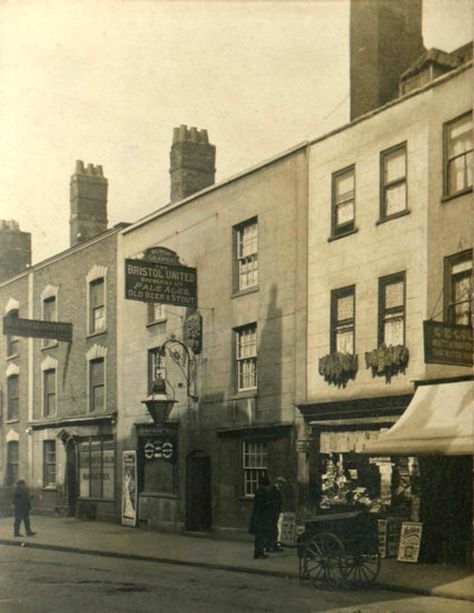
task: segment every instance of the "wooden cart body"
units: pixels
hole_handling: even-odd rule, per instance
[[[378,545],[377,516],[369,513],[365,510],[356,510],[337,513],[324,513],[311,517],[306,521],[304,533],[298,537],[297,546],[297,553],[299,560],[299,575],[301,580],[312,580],[316,585],[341,584],[365,584],[375,581],[380,569],[380,557]]]

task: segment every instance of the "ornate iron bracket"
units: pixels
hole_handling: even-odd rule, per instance
[[[186,382],[187,396],[194,402],[198,402],[198,396],[191,393],[191,386],[195,379],[195,371],[193,370],[194,362],[191,357],[188,347],[180,340],[171,335],[159,348],[160,355],[165,357],[167,352],[174,363],[178,365],[184,377]],[[181,352],[176,346],[180,347],[184,352],[185,356],[185,360],[183,360]]]

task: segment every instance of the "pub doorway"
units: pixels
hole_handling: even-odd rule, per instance
[[[191,531],[209,531],[212,525],[211,510],[211,460],[209,456],[201,451],[197,450],[190,453],[187,458],[186,467],[186,530]]]
[[[75,439],[71,437],[66,441],[66,473],[65,477],[66,485],[66,492],[68,508],[68,516],[73,517],[76,513],[76,509],[78,494],[77,463],[77,443]]]

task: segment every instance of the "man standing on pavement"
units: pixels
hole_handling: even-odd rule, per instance
[[[254,497],[252,513],[250,519],[249,532],[255,536],[254,545],[254,559],[263,559],[269,557],[265,554],[264,549],[268,541],[269,533],[271,525],[271,512],[270,489],[270,483],[266,475],[259,478],[259,484]]]
[[[32,536],[37,533],[31,530],[29,514],[31,507],[31,503],[30,494],[24,480],[19,480],[16,484],[16,488],[13,494],[13,502],[15,518],[14,521],[14,536],[18,537],[22,536],[20,532],[20,527],[22,520],[24,524],[25,530],[27,536]]]
[[[282,510],[283,497],[282,496],[282,487],[286,484],[286,480],[282,477],[278,477],[275,481],[274,485],[269,489],[270,497],[270,516],[269,537],[267,547],[269,552],[275,553],[283,550],[282,549],[278,537],[278,527],[279,517]]]

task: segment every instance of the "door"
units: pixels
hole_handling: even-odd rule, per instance
[[[211,529],[211,460],[209,456],[203,452],[199,451],[194,451],[187,457],[186,496],[186,529],[190,531],[207,531]]]

